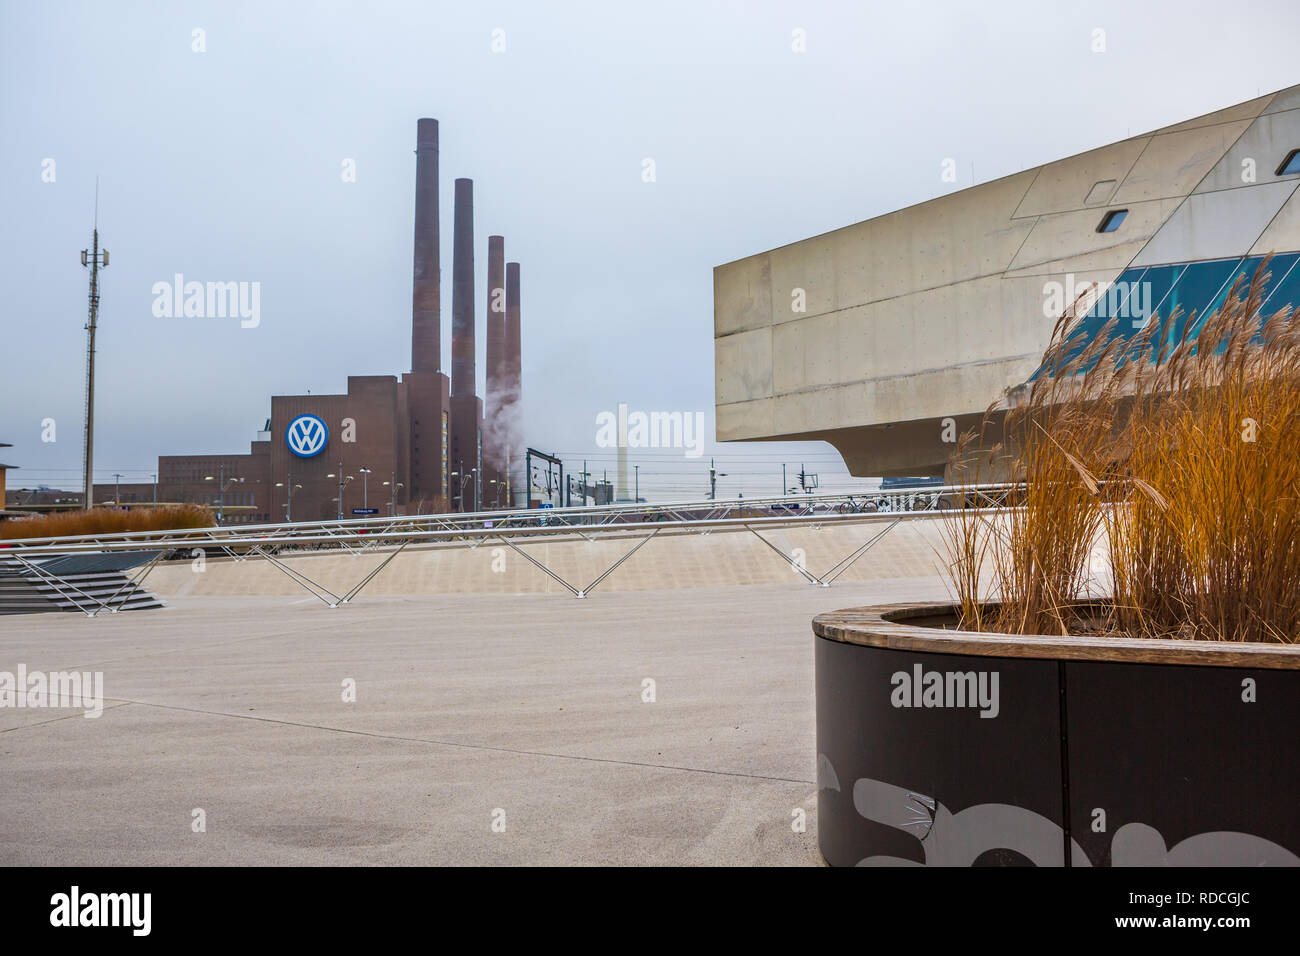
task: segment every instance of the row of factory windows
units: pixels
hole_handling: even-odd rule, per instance
[[[245,506],[251,506],[256,504],[254,492],[245,492],[227,491],[223,498],[221,494],[214,492],[199,497],[198,503],[216,506],[224,503],[226,507]]]

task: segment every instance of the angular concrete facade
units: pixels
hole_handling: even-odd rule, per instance
[[[1300,142],[1300,86],[715,268],[714,278],[717,439],[722,440],[825,440],[838,448],[853,475],[942,475],[953,446],[943,440],[945,418],[964,429],[1035,372],[1061,309],[1059,293],[1093,284],[1103,291],[1123,275],[1142,277],[1152,268],[1211,261],[1224,263],[1229,273],[1249,257],[1300,250],[1300,173],[1280,171]],[[1294,258],[1274,262],[1280,294],[1290,295]],[[1125,213],[1113,232],[1099,229],[1108,212]]]

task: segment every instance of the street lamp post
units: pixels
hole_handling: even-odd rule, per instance
[[[478,467],[471,469],[471,476],[473,480],[474,498],[474,504],[473,511],[477,513],[480,509],[479,494]]]
[[[395,472],[391,472],[392,480],[388,482],[383,482],[384,486],[391,486],[390,515],[395,517],[395,509],[397,493],[397,489],[404,487],[404,483],[396,482],[395,477]]]
[[[363,467],[359,469],[359,472],[363,474],[363,511],[368,510],[368,476],[371,471],[371,469]]]
[[[300,489],[304,486],[292,483],[292,476],[288,475],[288,482],[276,482],[274,487],[287,487],[286,521],[292,522],[292,497],[295,489]]]
[[[464,495],[465,483],[471,479],[472,475],[464,475],[459,470],[450,472],[450,477],[457,479],[457,493],[456,498],[458,511],[464,514]]]
[[[216,480],[219,482],[219,486],[217,522],[219,526],[224,519],[224,495],[227,488],[236,483],[241,483],[245,480],[241,477],[232,477],[228,482],[224,477],[224,462],[219,467],[219,475]],[[208,481],[214,480],[214,476],[205,476],[203,480]],[[155,504],[156,502],[156,481],[155,483]]]
[[[635,484],[634,499],[634,503],[640,503],[639,490],[639,465],[634,464],[634,480]]]
[[[340,460],[338,472],[328,474],[326,478],[333,478],[337,477],[338,483],[338,496],[335,500],[337,501],[337,514],[338,520],[342,521],[344,516],[343,509],[343,496],[345,485],[352,480],[354,480],[354,476],[344,476],[343,471],[343,464]]]

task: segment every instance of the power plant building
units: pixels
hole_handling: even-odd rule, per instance
[[[273,396],[268,423],[244,455],[159,456],[159,500],[222,503],[225,522],[320,520],[364,514],[408,514],[510,507],[523,498],[523,488],[511,485],[512,472],[521,475],[522,441],[518,426],[520,359],[518,263],[505,264],[503,236],[489,238],[488,343],[488,407],[493,417],[484,423],[484,400],[476,394],[473,187],[470,179],[456,179],[453,233],[453,313],[451,377],[442,370],[438,122],[421,118],[417,124],[411,370],[403,375],[348,376],[346,393]],[[132,498],[143,494],[133,485]]]

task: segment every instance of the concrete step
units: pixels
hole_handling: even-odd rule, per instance
[[[33,571],[10,557],[0,557],[0,615],[62,611],[137,610],[164,607],[156,595],[132,583],[121,572],[105,571],[57,576],[57,581]]]

